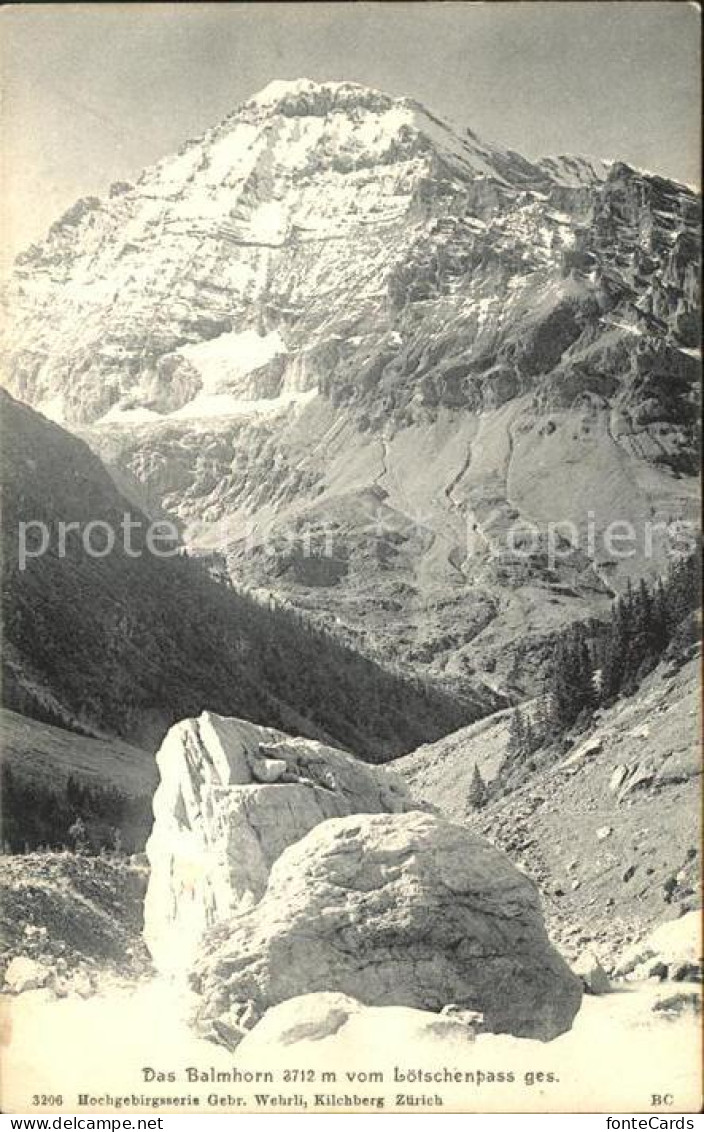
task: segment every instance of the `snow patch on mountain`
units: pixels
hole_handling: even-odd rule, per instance
[[[134,407],[130,408],[119,405],[113,405],[110,409],[100,420],[97,424],[149,424],[161,420],[163,415],[144,407]]]
[[[287,96],[310,93],[319,89],[322,85],[332,90],[344,88],[356,88],[362,93],[366,88],[358,84],[347,82],[337,82],[333,81],[322,84],[308,78],[302,77],[295,79],[274,79],[247,101],[249,105],[269,106],[279,102]]]
[[[312,389],[304,392],[292,392],[272,398],[252,399],[239,399],[229,394],[199,395],[185,406],[169,415],[168,419],[173,420],[260,416],[275,416],[296,407],[302,407],[317,395],[317,390]]]
[[[60,394],[57,395],[44,398],[36,405],[37,411],[55,423],[60,424],[64,423],[65,419],[64,397]]]
[[[253,328],[238,332],[227,332],[213,339],[183,346],[175,352],[193,365],[202,381],[201,393],[209,395],[235,391],[242,378],[265,365],[288,350],[278,330],[262,336]]]

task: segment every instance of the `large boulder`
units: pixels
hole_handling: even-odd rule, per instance
[[[198,1019],[207,1033],[214,1020],[237,1028],[245,1011],[250,1025],[269,1008],[295,996],[322,991],[343,993],[371,1005],[399,1005],[440,1012],[447,1004],[484,1014],[484,1029],[547,1040],[568,1029],[581,1003],[581,983],[547,940],[536,887],[503,854],[468,829],[431,814],[416,812],[392,815],[360,815],[326,821],[282,854],[272,868],[266,892],[258,905],[210,933],[193,976],[193,986],[202,996]]]
[[[151,871],[144,912],[144,935],[156,964],[162,970],[174,972],[187,970],[204,929],[255,903],[264,892],[271,867],[282,851],[327,818],[361,812],[400,811],[413,805],[402,780],[321,743],[291,736],[236,719],[205,713],[197,719],[187,719],[171,728],[156,756],[161,780],[154,799],[154,825],[147,847]]]

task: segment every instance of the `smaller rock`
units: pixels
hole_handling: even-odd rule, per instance
[[[678,883],[675,876],[671,876],[665,879],[663,884],[664,898],[666,903],[670,903],[672,901],[673,895],[677,887]]]
[[[238,1028],[245,1032],[253,1028],[257,1021],[256,1009],[253,1001],[250,999],[243,1003],[237,1004],[233,1006],[230,1012]]]
[[[577,879],[573,880],[571,886],[572,891],[575,891],[579,889],[581,885],[581,882]]]
[[[245,1035],[245,1031],[236,1024],[232,1024],[224,1018],[213,1019],[211,1023],[215,1040],[232,1052],[238,1047]]]
[[[630,865],[624,872],[622,876],[622,881],[626,883],[632,879],[635,874],[636,870],[636,865]]]
[[[78,969],[72,975],[70,981],[70,993],[83,998],[88,998],[92,996],[95,989],[90,975],[86,970]]]
[[[663,963],[659,961],[651,964],[651,967],[647,971],[647,976],[650,979],[655,979],[659,983],[663,983],[670,976],[670,969],[667,963]]]
[[[656,1000],[651,1007],[652,1011],[666,1014],[674,1017],[691,1011],[696,1014],[700,1014],[702,1008],[701,995],[695,992],[679,992]]]
[[[648,978],[653,980],[662,981],[667,980],[669,973],[669,967],[664,963],[659,961],[648,968]]]
[[[674,982],[702,982],[702,969],[700,964],[685,962],[674,967],[672,977]]]
[[[460,1006],[456,1004],[448,1004],[441,1009],[441,1016],[450,1017],[454,1020],[460,1022],[468,1028],[473,1034],[477,1034],[483,1031],[484,1027],[484,1016],[482,1012],[471,1010]]]
[[[55,981],[53,985],[54,992],[57,998],[67,998],[69,995],[71,990],[71,986],[68,980],[62,977],[58,977]]]
[[[597,956],[592,951],[586,950],[579,958],[573,968],[574,972],[581,980],[586,993],[593,995],[603,995],[612,992],[612,987],[609,979]]]
[[[272,784],[280,781],[287,769],[287,764],[285,760],[276,758],[250,755],[249,760],[252,776],[257,782],[264,784]]]
[[[609,782],[609,788],[612,793],[615,793],[619,790],[628,774],[628,770],[626,766],[621,764],[614,769]]]
[[[573,765],[579,762],[583,759],[591,757],[597,754],[602,750],[603,744],[603,738],[600,736],[594,736],[583,743],[564,761],[563,766],[568,767]]]
[[[610,836],[612,832],[612,827],[608,826],[603,826],[596,830],[596,836],[599,841],[604,840]]]
[[[194,973],[193,986],[200,993],[198,1022],[202,1027],[222,1013],[218,996],[224,984],[230,1003],[252,999],[257,1019],[302,988],[303,994],[348,994],[351,989],[378,1005],[434,1011],[451,1002],[484,1014],[487,1031],[548,1039],[568,1029],[579,1005],[582,986],[550,944],[541,922],[538,892],[504,857],[477,836],[438,817],[417,811],[404,814],[361,814],[324,821],[283,852],[273,866],[264,897],[249,912],[237,914],[223,930],[212,933]],[[506,887],[509,894],[504,915],[501,894]],[[488,915],[482,916],[483,900],[489,905]],[[224,1021],[232,1022],[229,1008]]]
[[[36,960],[23,956],[16,956],[10,963],[5,973],[5,985],[11,993],[17,994],[46,987],[52,979],[52,971]]]
[[[622,800],[636,792],[644,789],[650,786],[654,783],[656,776],[655,772],[645,769],[636,769],[623,786],[618,799]],[[632,798],[628,804],[632,805]]]

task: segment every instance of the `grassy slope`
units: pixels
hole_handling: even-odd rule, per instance
[[[466,798],[475,762],[485,782],[489,782],[495,778],[508,744],[510,720],[514,709],[507,709],[496,713],[434,743],[423,746],[395,761],[393,765],[408,782],[416,796],[431,802],[452,818],[462,820],[466,815]]]
[[[115,738],[98,739],[80,736],[51,725],[25,717],[6,709],[0,709],[0,740],[4,762],[11,767],[12,771],[23,778],[39,782],[51,781],[56,786],[72,775],[82,782],[116,786],[124,793],[134,796],[153,792],[157,778],[155,761],[144,751]]]
[[[581,735],[555,765],[469,819],[534,877],[542,892],[550,930],[568,956],[574,957],[588,943],[608,957],[651,924],[677,916],[681,910],[698,904],[700,827],[700,764],[696,750],[699,709],[699,662],[692,658],[678,670],[661,664],[634,694],[597,715],[595,727],[589,738],[601,744],[597,753],[580,755],[587,737]],[[475,761],[490,779],[505,750],[507,731],[502,713],[395,762],[394,769],[405,775],[417,797],[435,804],[453,819],[468,820],[466,800]],[[621,791],[612,789],[612,777],[620,766],[629,773]],[[608,828],[610,833],[600,839],[596,831]]]

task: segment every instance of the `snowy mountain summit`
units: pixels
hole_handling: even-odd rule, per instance
[[[116,182],[105,198],[82,198],[52,226],[44,241],[19,255],[6,297],[9,318],[1,355],[9,389],[33,407],[84,434],[144,505],[177,515],[192,546],[226,551],[232,572],[255,588],[283,591],[299,605],[388,654],[495,686],[527,688],[537,668],[516,661],[516,624],[524,642],[605,607],[626,576],[658,570],[668,549],[660,533],[646,562],[642,546],[625,562],[583,540],[552,569],[541,546],[517,563],[506,548],[507,532],[525,520],[542,527],[556,519],[582,530],[591,511],[599,531],[617,518],[672,523],[696,512],[695,445],[699,316],[699,199],[690,189],[625,165],[563,155],[534,162],[443,121],[417,102],[349,82],[273,81],[205,134],[143,172],[135,183]],[[309,548],[316,532],[337,541],[324,562],[297,547],[304,527]]]
[[[136,184],[114,183],[106,199],[82,198],[53,225],[45,241],[19,256],[9,302],[17,323],[10,340],[11,387],[55,419],[84,423],[129,412],[132,420],[177,412],[193,416],[239,411],[242,401],[269,397],[272,381],[279,392],[298,394],[315,385],[319,375],[301,362],[300,346],[343,339],[334,326],[344,311],[344,325],[384,302],[416,258],[441,248],[460,261],[446,269],[460,280],[468,250],[487,229],[484,212],[511,209],[493,235],[501,244],[531,243],[535,266],[546,260],[550,240],[569,247],[573,236],[563,217],[546,215],[545,191],[586,178],[595,184],[604,173],[583,162],[534,164],[452,129],[410,98],[398,98],[352,83],[322,83],[274,81],[212,130],[143,173]],[[246,382],[246,376],[273,364],[282,377]]]

